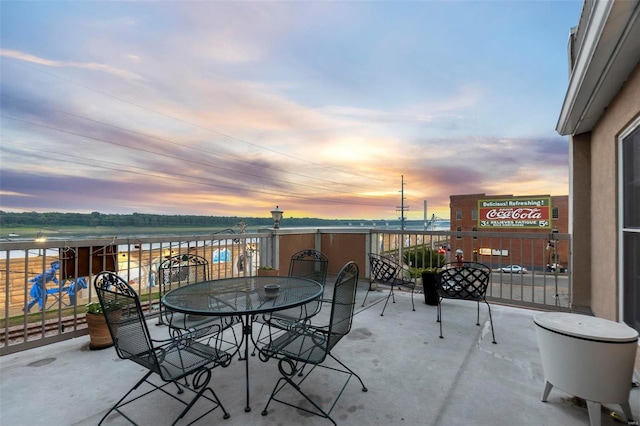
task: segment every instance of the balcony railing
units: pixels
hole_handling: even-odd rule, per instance
[[[93,276],[105,269],[115,270],[137,290],[148,316],[157,315],[159,304],[159,280],[158,267],[161,261],[174,255],[192,254],[207,259],[206,274],[211,279],[256,275],[260,266],[280,267],[286,273],[291,255],[298,250],[313,247],[324,252],[330,259],[329,272],[340,270],[342,260],[355,260],[360,266],[363,282],[369,277],[368,252],[396,255],[405,262],[406,273],[415,277],[420,284],[419,271],[411,260],[426,247],[442,251],[446,260],[453,261],[457,251],[461,250],[465,259],[485,263],[493,269],[488,297],[495,302],[547,309],[571,309],[571,276],[569,263],[570,237],[564,234],[481,232],[413,231],[353,228],[270,229],[264,232],[236,234],[190,235],[124,238],[0,242],[0,280],[4,289],[0,294],[0,351],[2,355],[86,334],[85,305],[97,299],[92,286]],[[501,268],[511,264],[520,264],[529,270],[524,274],[503,273]],[[566,269],[549,272],[546,264],[557,264],[559,259]]]
[[[5,354],[86,334],[85,315],[85,304],[97,301],[92,284],[93,277],[102,270],[113,270],[129,282],[140,295],[148,315],[156,315],[158,311],[160,286],[158,268],[162,261],[170,257],[188,254],[202,257],[208,261],[206,276],[215,279],[254,274],[260,265],[272,265],[271,233],[245,234],[190,235],[151,237],[36,241],[0,243],[0,278],[4,291],[0,292],[0,347]]]
[[[569,310],[571,306],[571,271],[569,263],[571,246],[570,236],[566,234],[551,233],[493,232],[407,231],[401,233],[395,231],[372,231],[370,251],[380,254],[391,253],[404,260],[406,266],[411,271],[411,266],[407,260],[415,258],[408,253],[424,253],[423,247],[442,251],[446,262],[455,262],[457,252],[461,253],[464,260],[470,260],[486,264],[492,269],[491,282],[487,295],[488,299],[502,303],[532,307],[542,309],[560,309]],[[507,272],[510,265],[517,265],[525,268],[527,272],[521,273]],[[420,264],[424,267],[434,267],[426,259]]]

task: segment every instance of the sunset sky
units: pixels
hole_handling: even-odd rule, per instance
[[[424,199],[428,201],[428,215],[449,218],[449,196],[463,194],[568,195],[568,140],[554,131],[568,82],[567,44],[570,28],[578,24],[582,1],[387,1],[369,2],[313,1],[309,2],[139,1],[0,2],[0,103],[0,209],[6,211],[140,213],[264,217],[277,205],[290,217],[393,219],[400,215],[402,175],[408,219],[422,219]]]

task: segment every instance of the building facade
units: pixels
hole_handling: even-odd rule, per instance
[[[573,239],[573,263],[574,303],[589,307],[596,316],[624,323],[640,331],[640,1],[584,1],[578,25],[570,30],[568,51],[569,63],[569,83],[556,128],[557,133],[570,136],[570,229]],[[640,351],[636,351],[636,371],[640,371]]]
[[[519,196],[508,194],[488,195],[480,192],[480,194],[450,195],[450,230],[461,233],[451,245],[458,247],[472,247],[471,253],[464,253],[465,259],[482,262],[494,268],[510,264],[517,264],[532,270],[542,270],[551,271],[557,268],[564,273],[570,262],[569,239],[558,239],[557,234],[567,234],[569,226],[569,211],[568,196],[533,195]],[[500,234],[533,234],[537,237],[516,246],[508,245],[508,238],[500,238]],[[494,238],[483,238],[491,234]]]

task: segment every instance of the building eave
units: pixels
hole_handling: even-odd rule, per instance
[[[576,135],[591,131],[599,120],[609,104],[640,60],[640,1],[595,1],[589,18],[586,23],[585,35],[572,70],[567,91],[555,130],[561,135]]]

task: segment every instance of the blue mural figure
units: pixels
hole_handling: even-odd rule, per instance
[[[28,281],[33,284],[30,290],[30,299],[26,307],[26,312],[29,312],[32,307],[37,303],[41,311],[42,309],[47,297],[46,283],[50,281],[54,282],[57,286],[59,282],[56,276],[57,272],[60,268],[60,263],[57,261],[51,263],[50,269],[46,270],[44,274],[39,274]]]
[[[77,292],[80,290],[88,288],[86,280],[83,276],[74,281],[67,287],[69,288],[65,287],[61,290],[65,291],[66,289],[69,296],[70,304],[72,306],[76,304],[76,300]],[[56,288],[52,289],[48,289],[46,294],[52,294],[52,291],[56,292],[59,290]]]

